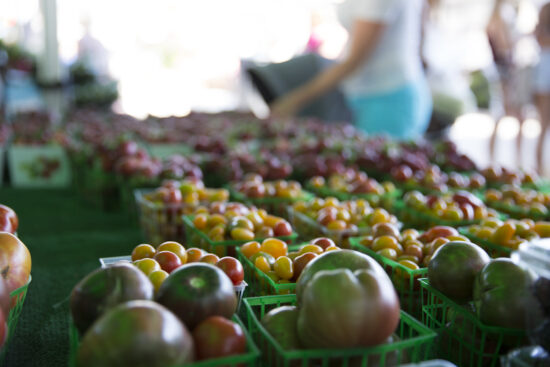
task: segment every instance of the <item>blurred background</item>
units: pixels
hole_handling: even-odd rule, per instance
[[[246,66],[283,62],[305,53],[314,52],[328,59],[338,59],[348,35],[338,22],[335,13],[336,0],[158,0],[154,1],[60,0],[0,0],[0,46],[3,50],[2,87],[3,110],[6,115],[37,109],[48,109],[53,116],[60,116],[70,104],[107,106],[117,112],[141,118],[148,116],[183,116],[192,112],[251,111],[258,117],[267,117],[270,109],[245,73]],[[511,116],[506,107],[487,32],[488,23],[495,4],[493,0],[439,0],[430,2],[430,10],[425,21],[425,40],[422,51],[434,100],[434,114],[430,131],[436,136],[446,135],[483,167],[493,162],[512,168],[533,169],[536,143],[541,131],[540,121],[531,95],[530,76],[539,59],[539,47],[533,34],[543,0],[506,0],[499,11],[513,40],[512,59],[519,76],[514,88],[521,103],[521,116]],[[517,154],[515,148],[520,128],[519,120],[523,120],[521,155]],[[543,157],[550,157],[548,148]]]

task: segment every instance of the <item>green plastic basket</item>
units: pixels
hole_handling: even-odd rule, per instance
[[[191,215],[187,216],[183,216],[183,221],[185,225],[187,241],[186,243],[188,247],[197,247],[203,249],[220,257],[227,256],[237,257],[236,248],[250,241],[251,240],[236,240],[216,241],[212,241],[207,235],[196,228],[193,223],[194,216]],[[298,236],[297,232],[290,234],[292,235],[275,237],[284,241],[288,244],[293,242]],[[261,242],[266,238],[260,238],[258,239],[253,239],[253,241]]]
[[[529,210],[516,205],[509,205],[499,201],[485,201],[488,206],[508,215],[513,218],[518,219],[528,218],[536,221],[539,220],[546,220],[550,219],[550,207],[548,214],[544,215],[545,214],[540,214],[530,213]]]
[[[240,325],[245,334],[247,342],[247,350],[245,354],[213,359],[187,364],[185,364],[185,367],[256,367],[260,354],[259,350],[250,334],[238,316],[234,314],[232,320]],[[69,367],[76,367],[76,362],[80,340],[78,331],[71,318],[69,328]],[[168,367],[181,367],[179,366],[165,366]]]
[[[185,204],[157,204],[145,199],[145,195],[150,192],[154,191],[154,189],[140,189],[134,191],[135,201],[138,211],[139,224],[145,241],[155,246],[167,241],[185,242],[186,238],[186,227],[183,220],[183,215],[191,214],[197,207]]]
[[[8,334],[5,343],[0,351],[0,365],[2,365],[10,343],[14,336],[19,317],[22,311],[28,288],[33,277],[29,276],[29,280],[25,285],[21,287],[16,289],[10,293],[10,298],[15,304],[10,310],[7,322],[8,330]]]
[[[231,186],[225,187],[229,190],[232,200],[254,206],[266,210],[268,213],[288,219],[288,207],[299,201],[310,201],[316,196],[310,192],[303,190],[302,195],[296,198],[281,198],[275,197],[253,198],[249,198],[242,193],[236,190]]]
[[[436,334],[411,316],[401,310],[401,318],[396,333],[400,340],[392,343],[366,348],[291,350],[284,350],[281,346],[267,331],[262,325],[260,321],[264,315],[272,309],[286,305],[294,305],[296,301],[295,295],[284,295],[282,296],[273,296],[245,298],[244,303],[247,315],[247,321],[250,333],[262,351],[261,365],[267,367],[289,367],[293,366],[308,367],[320,366],[324,367],[333,366],[349,367],[354,366],[391,366],[414,362],[419,362],[430,358],[432,347]]]
[[[481,247],[489,253],[492,258],[503,257],[509,257],[514,250],[510,248],[495,244],[485,239],[480,238],[474,235],[469,232],[467,227],[459,227],[458,230],[460,234],[465,236],[469,238],[473,242]]]
[[[331,189],[325,186],[317,188],[312,185],[308,182],[306,185],[306,189],[321,197],[334,197],[343,201],[361,199],[367,200],[372,207],[382,207],[387,209],[391,208],[393,202],[403,194],[403,190],[396,189],[381,195],[377,194],[357,194],[344,192]]]
[[[360,244],[361,237],[358,237],[349,239],[353,249],[368,255],[375,259],[387,272],[399,296],[400,300],[401,308],[407,312],[415,316],[420,318],[422,314],[422,304],[420,286],[418,279],[427,276],[428,268],[422,268],[413,270],[395,261],[385,257],[366,247]]]
[[[250,290],[255,296],[277,295],[295,294],[296,283],[285,283],[281,284],[277,283],[265,273],[257,268],[247,257],[243,255],[239,246],[236,250],[239,261],[243,264],[246,280]],[[289,251],[296,251],[303,245],[294,245],[289,247]]]
[[[400,214],[400,219],[405,225],[406,228],[427,229],[434,226],[441,225],[455,227],[455,228],[475,224],[479,224],[482,220],[461,220],[457,221],[444,219],[409,207],[402,201],[396,201],[394,204],[394,210]]]
[[[439,333],[436,350],[438,357],[448,360],[460,366],[481,367],[496,367],[500,365],[500,355],[505,354],[510,350],[528,343],[525,331],[518,329],[511,329],[489,326],[482,323],[474,312],[469,310],[466,306],[457,304],[436,289],[430,286],[428,279],[420,279],[424,302],[423,307],[423,321],[429,328]]]
[[[344,229],[346,230],[331,230],[313,220],[304,214],[296,211],[291,207],[289,209],[289,219],[294,230],[298,232],[300,240],[305,241],[319,237],[327,237],[333,240],[338,247],[345,248],[351,248],[349,242],[349,238],[367,235],[370,231],[370,227],[363,227],[356,230]]]

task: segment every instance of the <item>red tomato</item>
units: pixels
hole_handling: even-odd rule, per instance
[[[192,333],[194,341],[197,360],[202,360],[223,357],[233,355],[243,354],[246,350],[246,338],[242,329],[239,325],[221,316],[211,316],[199,324]]]
[[[161,269],[169,273],[170,273],[174,270],[182,265],[182,261],[177,255],[172,252],[166,251],[160,251],[154,255],[153,259],[157,261],[161,267]]]
[[[283,236],[290,236],[292,233],[292,228],[290,224],[285,220],[280,220],[282,221],[277,222],[274,227],[273,230],[274,234],[276,237]]]
[[[238,285],[243,281],[244,277],[244,270],[242,265],[239,260],[232,257],[227,256],[222,258],[217,262],[216,266],[223,270],[226,275],[230,278],[234,285]]]
[[[19,222],[16,214],[14,210],[11,208],[5,205],[0,204],[0,217],[5,217],[11,224],[13,231],[12,233],[15,233],[17,231]]]

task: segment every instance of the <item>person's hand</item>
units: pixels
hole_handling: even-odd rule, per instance
[[[292,95],[288,95],[279,98],[274,101],[270,106],[270,112],[272,116],[281,118],[285,118],[294,116],[298,113],[300,106]]]

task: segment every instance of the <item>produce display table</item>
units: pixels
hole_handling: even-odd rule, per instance
[[[0,202],[16,208],[22,224],[19,230],[20,237],[28,246],[33,258],[32,280],[13,340],[12,340],[3,366],[67,366],[69,348],[68,333],[68,297],[75,283],[92,270],[98,267],[98,258],[119,255],[126,252],[141,240],[139,229],[122,213],[108,213],[82,205],[75,193],[68,190],[11,189],[3,187],[0,191]]]

